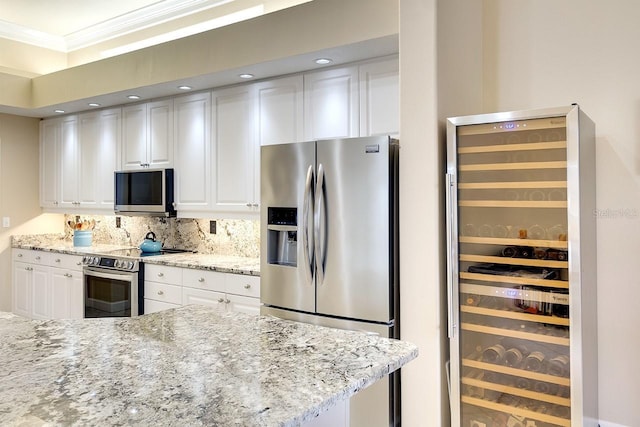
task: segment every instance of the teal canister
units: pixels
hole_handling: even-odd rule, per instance
[[[92,244],[92,230],[75,230],[73,238],[73,245],[82,247],[91,246]]]

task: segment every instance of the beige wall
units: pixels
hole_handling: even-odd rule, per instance
[[[23,234],[61,231],[63,224],[62,215],[41,215],[38,196],[39,157],[38,152],[39,119],[0,114],[0,218],[8,217],[10,221],[10,228],[0,228],[0,311],[11,311],[11,247],[10,236],[14,234]]]
[[[640,353],[640,311],[635,296],[640,288],[640,276],[637,268],[640,245],[640,59],[638,54],[640,3],[633,0],[606,2],[574,0],[532,0],[515,2],[508,0],[485,0],[485,111],[510,110],[567,105],[576,102],[596,123],[596,151],[597,221],[599,380],[599,414],[601,420],[628,426],[640,426],[640,387],[640,365],[637,358]]]

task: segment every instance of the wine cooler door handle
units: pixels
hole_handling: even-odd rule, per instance
[[[454,300],[456,300],[454,292],[454,268],[456,248],[455,237],[453,234],[453,225],[457,214],[454,218],[455,209],[453,205],[455,186],[455,179],[453,174],[449,173],[446,176],[446,212],[447,254],[448,258],[447,267],[447,279],[448,323],[448,338],[451,339],[455,337],[457,325],[456,321]]]
[[[321,221],[323,217],[323,210],[325,209],[324,190],[324,168],[321,162],[318,166],[317,175],[317,180],[315,190],[314,215],[314,235],[315,253],[316,271],[317,285],[319,286],[323,284],[324,276],[324,270],[325,262],[324,251],[326,247],[326,238],[320,238],[326,236],[321,236],[323,229],[321,225]]]
[[[310,232],[309,217],[309,211],[313,212],[313,195],[313,167],[311,164],[308,168],[307,173],[304,192],[303,209],[303,214],[302,218],[303,224],[302,230],[303,238],[303,250],[305,274],[307,280],[307,284],[313,285],[314,242],[309,239]]]

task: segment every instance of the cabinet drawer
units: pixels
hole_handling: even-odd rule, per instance
[[[161,283],[165,283],[177,285],[182,285],[182,268],[161,265],[147,264],[145,266],[145,280]]]
[[[54,267],[61,268],[69,270],[73,270],[80,271],[83,269],[82,260],[82,256],[71,255],[55,253],[51,253],[50,261],[50,265]]]
[[[182,303],[182,295],[181,286],[149,281],[145,281],[144,295],[145,299],[152,299],[158,301],[173,303],[178,305]]]
[[[258,298],[260,297],[260,277],[255,276],[236,274],[226,274],[225,281],[227,292],[233,294]]]
[[[183,287],[182,290],[182,300],[184,305],[194,304],[199,305],[209,306],[221,311],[226,311],[227,306],[230,302],[223,293],[212,291]]]
[[[15,261],[24,262],[32,264],[48,265],[51,259],[54,254],[47,252],[34,250],[18,249],[13,249],[13,260]]]
[[[183,285],[187,287],[196,288],[221,292],[225,292],[225,274],[217,272],[197,269],[184,269],[183,276]]]
[[[156,312],[173,308],[178,308],[179,305],[166,302],[158,301],[153,300],[145,298],[144,303],[144,314],[148,314]]]

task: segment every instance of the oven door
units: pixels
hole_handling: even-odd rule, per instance
[[[91,267],[84,267],[84,318],[90,318],[113,317],[129,317],[138,315],[138,274],[135,272],[123,272]]]

